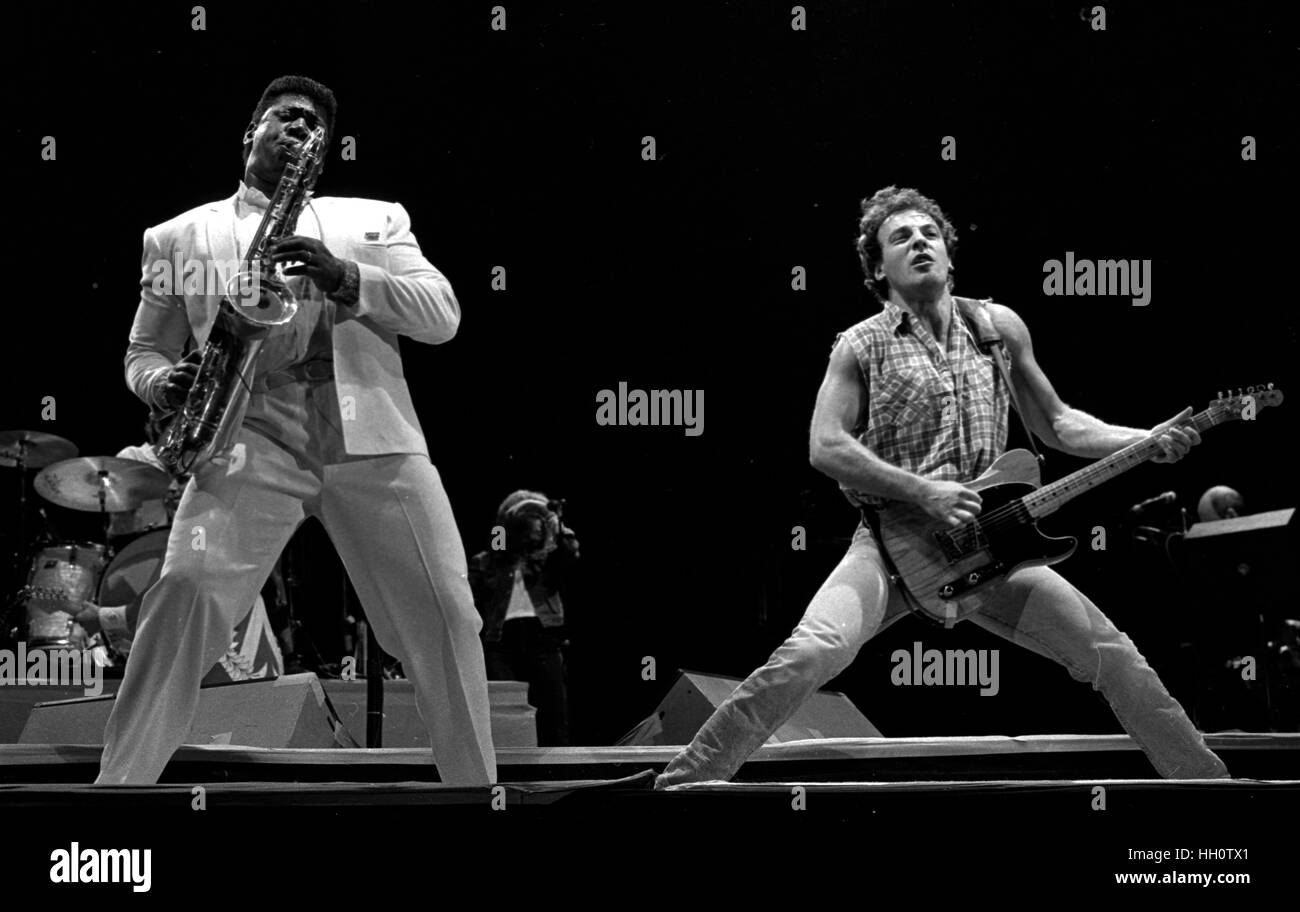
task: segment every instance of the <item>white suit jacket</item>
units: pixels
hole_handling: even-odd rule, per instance
[[[297,223],[299,233],[318,235],[335,256],[358,263],[361,295],[355,306],[336,305],[333,338],[334,373],[348,454],[429,453],[403,374],[398,343],[399,335],[435,345],[453,338],[459,325],[460,308],[448,281],[422,254],[410,229],[409,216],[401,205],[363,198],[312,198]],[[181,358],[189,337],[201,348],[214,322],[231,265],[237,262],[234,197],[200,206],[145,231],[140,299],[125,358],[126,381],[135,394],[152,406],[164,375]],[[180,275],[173,275],[172,293],[159,294],[155,289],[159,259],[174,271],[190,260],[219,274],[219,283],[194,282],[188,291]]]

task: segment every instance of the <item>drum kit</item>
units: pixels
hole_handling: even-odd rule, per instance
[[[6,622],[0,629],[13,640],[26,640],[29,648],[92,648],[97,642],[75,621],[86,600],[101,605],[123,605],[139,597],[159,575],[178,490],[164,471],[146,462],[104,456],[80,457],[74,443],[52,434],[29,431],[0,431],[0,466],[18,469],[18,546],[14,556],[17,575],[28,561],[26,583],[8,604]],[[75,511],[99,513],[103,518],[103,534],[100,542],[58,540],[48,533],[30,538],[27,529],[27,471],[38,470],[32,488],[46,501]],[[144,527],[122,522],[144,506],[157,502],[167,503],[166,522]]]

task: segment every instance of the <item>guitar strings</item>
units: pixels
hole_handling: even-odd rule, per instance
[[[1029,500],[1037,494],[1042,494],[1049,485],[1029,493],[992,511],[986,517],[973,519],[970,525],[991,530],[1012,523],[1020,522],[1019,516],[1015,515],[1022,507],[1028,512]],[[1104,471],[1090,468],[1082,471],[1074,483],[1062,486],[1058,489],[1065,492],[1081,484],[1085,485],[1085,490],[1092,486],[1086,483]],[[1140,454],[1143,449],[1157,449],[1153,441],[1143,441],[1133,445],[1137,448],[1112,461],[1111,465],[1117,464]],[[1151,457],[1152,453],[1146,453],[1139,462],[1144,462]]]
[[[1020,508],[1029,509],[1029,499],[1060,483],[1062,479],[1039,488],[995,509],[985,516],[976,518],[952,529],[949,534],[955,539],[973,534],[979,535],[986,531],[1021,522],[1018,512]],[[1154,438],[1146,438],[1108,457],[1109,465],[1116,465],[1137,455],[1144,450],[1153,450],[1159,447]],[[1191,423],[1199,433],[1215,425],[1213,413],[1216,407],[1212,407],[1192,417]],[[1106,471],[1099,462],[1080,471],[1074,484],[1084,483]],[[1153,454],[1149,453],[1141,458],[1141,462],[1147,461]],[[1060,490],[1068,490],[1073,485],[1063,485]]]
[[[1055,485],[1060,485],[1059,481],[1042,487],[994,510],[982,518],[977,518],[964,525],[954,528],[953,534],[975,531],[991,530],[1013,522],[1021,522],[1016,514],[1021,507],[1028,509],[1027,501],[1035,495],[1040,494]],[[1148,438],[1108,457],[1111,466],[1140,455],[1144,450],[1154,450],[1157,446],[1153,438]],[[1211,408],[1193,417],[1192,423],[1199,432],[1215,425]],[[1105,469],[1098,468],[1099,463],[1081,470],[1074,484],[1085,483],[1092,478],[1104,473]],[[1143,462],[1152,457],[1149,453],[1141,457]],[[1061,490],[1068,490],[1074,485],[1064,485]]]

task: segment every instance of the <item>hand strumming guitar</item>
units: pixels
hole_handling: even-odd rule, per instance
[[[921,495],[916,502],[927,514],[952,526],[956,526],[972,519],[980,513],[982,500],[979,494],[961,483],[949,481],[932,481],[926,480],[922,488]]]

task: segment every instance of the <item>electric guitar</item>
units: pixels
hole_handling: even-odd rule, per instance
[[[883,548],[893,564],[894,578],[915,610],[950,627],[989,601],[1005,577],[1020,567],[1057,564],[1070,556],[1078,545],[1075,537],[1049,537],[1038,531],[1037,520],[1052,513],[1077,496],[1164,452],[1154,437],[1141,440],[1050,484],[1041,485],[1038,461],[1025,449],[1010,450],[997,458],[985,473],[965,486],[981,494],[981,512],[975,519],[955,526],[936,520],[912,503],[895,504],[879,512],[879,527]],[[1281,404],[1284,395],[1270,384],[1211,401],[1207,409],[1184,421],[1202,434],[1213,426],[1237,419],[1253,419],[1257,410]]]

